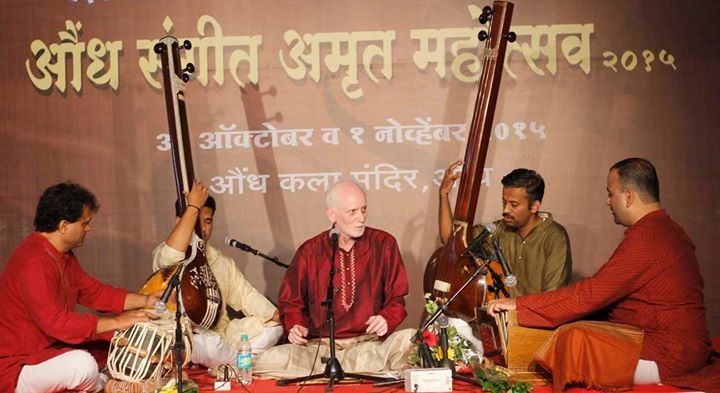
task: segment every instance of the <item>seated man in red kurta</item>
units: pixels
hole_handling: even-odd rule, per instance
[[[60,183],[47,189],[41,197],[37,206],[34,223],[36,230],[17,247],[7,262],[0,278],[0,387],[1,392],[55,392],[69,390],[100,392],[105,382],[98,372],[98,364],[90,353],[82,349],[82,344],[99,339],[102,333],[129,327],[137,322],[150,320],[152,314],[138,308],[151,307],[159,297],[135,294],[103,284],[86,273],[80,266],[72,251],[83,244],[86,235],[91,229],[92,214],[100,208],[94,195],[81,186],[71,183]],[[110,312],[118,315],[103,317],[75,312],[78,304],[102,312]]]
[[[255,371],[277,376],[294,376],[307,375],[313,367],[316,373],[324,370],[324,365],[314,361],[318,343],[315,339],[323,337],[319,356],[327,356],[329,349],[327,344],[328,330],[324,302],[327,296],[330,267],[337,269],[334,278],[335,289],[333,306],[337,344],[337,357],[344,372],[379,372],[403,369],[412,346],[410,338],[415,331],[408,329],[393,333],[407,315],[404,298],[408,293],[408,282],[404,265],[395,238],[386,232],[366,226],[367,204],[363,190],[353,182],[341,182],[334,185],[327,195],[327,217],[338,232],[338,244],[333,263],[333,248],[329,231],[325,231],[305,242],[298,250],[281,284],[278,302],[282,323],[290,344],[272,348],[259,357]]]
[[[607,181],[607,203],[617,224],[627,227],[623,240],[610,258],[595,275],[567,287],[548,292],[509,299],[493,300],[488,306],[488,312],[493,315],[499,311],[517,309],[518,322],[523,326],[551,328],[583,318],[597,311],[602,311],[607,321],[639,328],[644,334],[641,346],[632,359],[632,351],[619,349],[618,353],[602,355],[617,362],[626,362],[626,384],[663,383],[712,391],[720,391],[720,363],[713,355],[706,325],[703,295],[703,283],[693,244],[684,231],[661,207],[659,197],[659,184],[655,169],[651,163],[643,159],[631,158],[619,162],[611,167]],[[554,356],[559,359],[577,358],[583,354],[603,352],[595,338],[567,329],[570,339],[557,346]],[[606,361],[604,365],[595,357],[578,362],[565,362],[552,372],[566,375],[566,382],[589,382],[588,374],[603,376],[602,367],[615,367]],[[583,365],[596,365],[601,370],[583,370]],[[577,344],[584,346],[580,351]],[[570,376],[569,368],[575,374]]]

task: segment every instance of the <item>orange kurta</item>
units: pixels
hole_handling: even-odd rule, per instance
[[[706,323],[702,280],[693,244],[684,231],[663,209],[648,214],[626,230],[624,238],[611,257],[595,275],[565,288],[517,298],[518,322],[523,326],[553,328],[565,323],[583,318],[598,310],[606,311],[608,321],[642,328],[645,334],[640,358],[657,362],[662,382],[682,386],[699,387],[698,382],[692,375],[707,366],[710,361],[711,348]],[[720,385],[709,387],[705,383],[720,384],[720,375],[716,381],[703,381],[702,387],[711,391],[720,390]]]

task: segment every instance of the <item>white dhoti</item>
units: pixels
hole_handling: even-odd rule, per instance
[[[410,355],[414,349],[411,339],[415,333],[415,329],[404,329],[393,333],[382,342],[376,335],[366,335],[353,338],[336,340],[336,356],[344,372],[371,374],[386,374],[395,372],[395,374],[409,367],[408,360]],[[320,361],[321,357],[329,357],[330,351],[328,338],[310,340],[306,345],[285,344],[271,348],[258,356],[254,369],[254,374],[267,377],[289,378],[322,373],[326,365]]]
[[[90,392],[100,392],[108,378],[103,374],[99,373],[97,363],[91,354],[83,350],[72,350],[35,365],[24,365],[21,371],[15,391],[17,393],[56,392],[63,392],[67,390]]]

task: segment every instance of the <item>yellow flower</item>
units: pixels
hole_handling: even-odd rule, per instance
[[[455,360],[455,352],[454,348],[448,348],[448,359],[453,360]]]

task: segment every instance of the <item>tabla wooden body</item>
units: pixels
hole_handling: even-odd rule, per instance
[[[172,349],[175,342],[175,329],[176,325],[174,320],[161,320],[150,322],[140,322],[125,330],[116,332],[111,341],[107,365],[112,377],[119,380],[130,382],[138,382],[153,378],[163,377],[172,369],[173,361]],[[190,324],[187,320],[183,318],[183,338],[185,347],[183,365],[187,364],[190,360],[192,351],[191,329]]]

